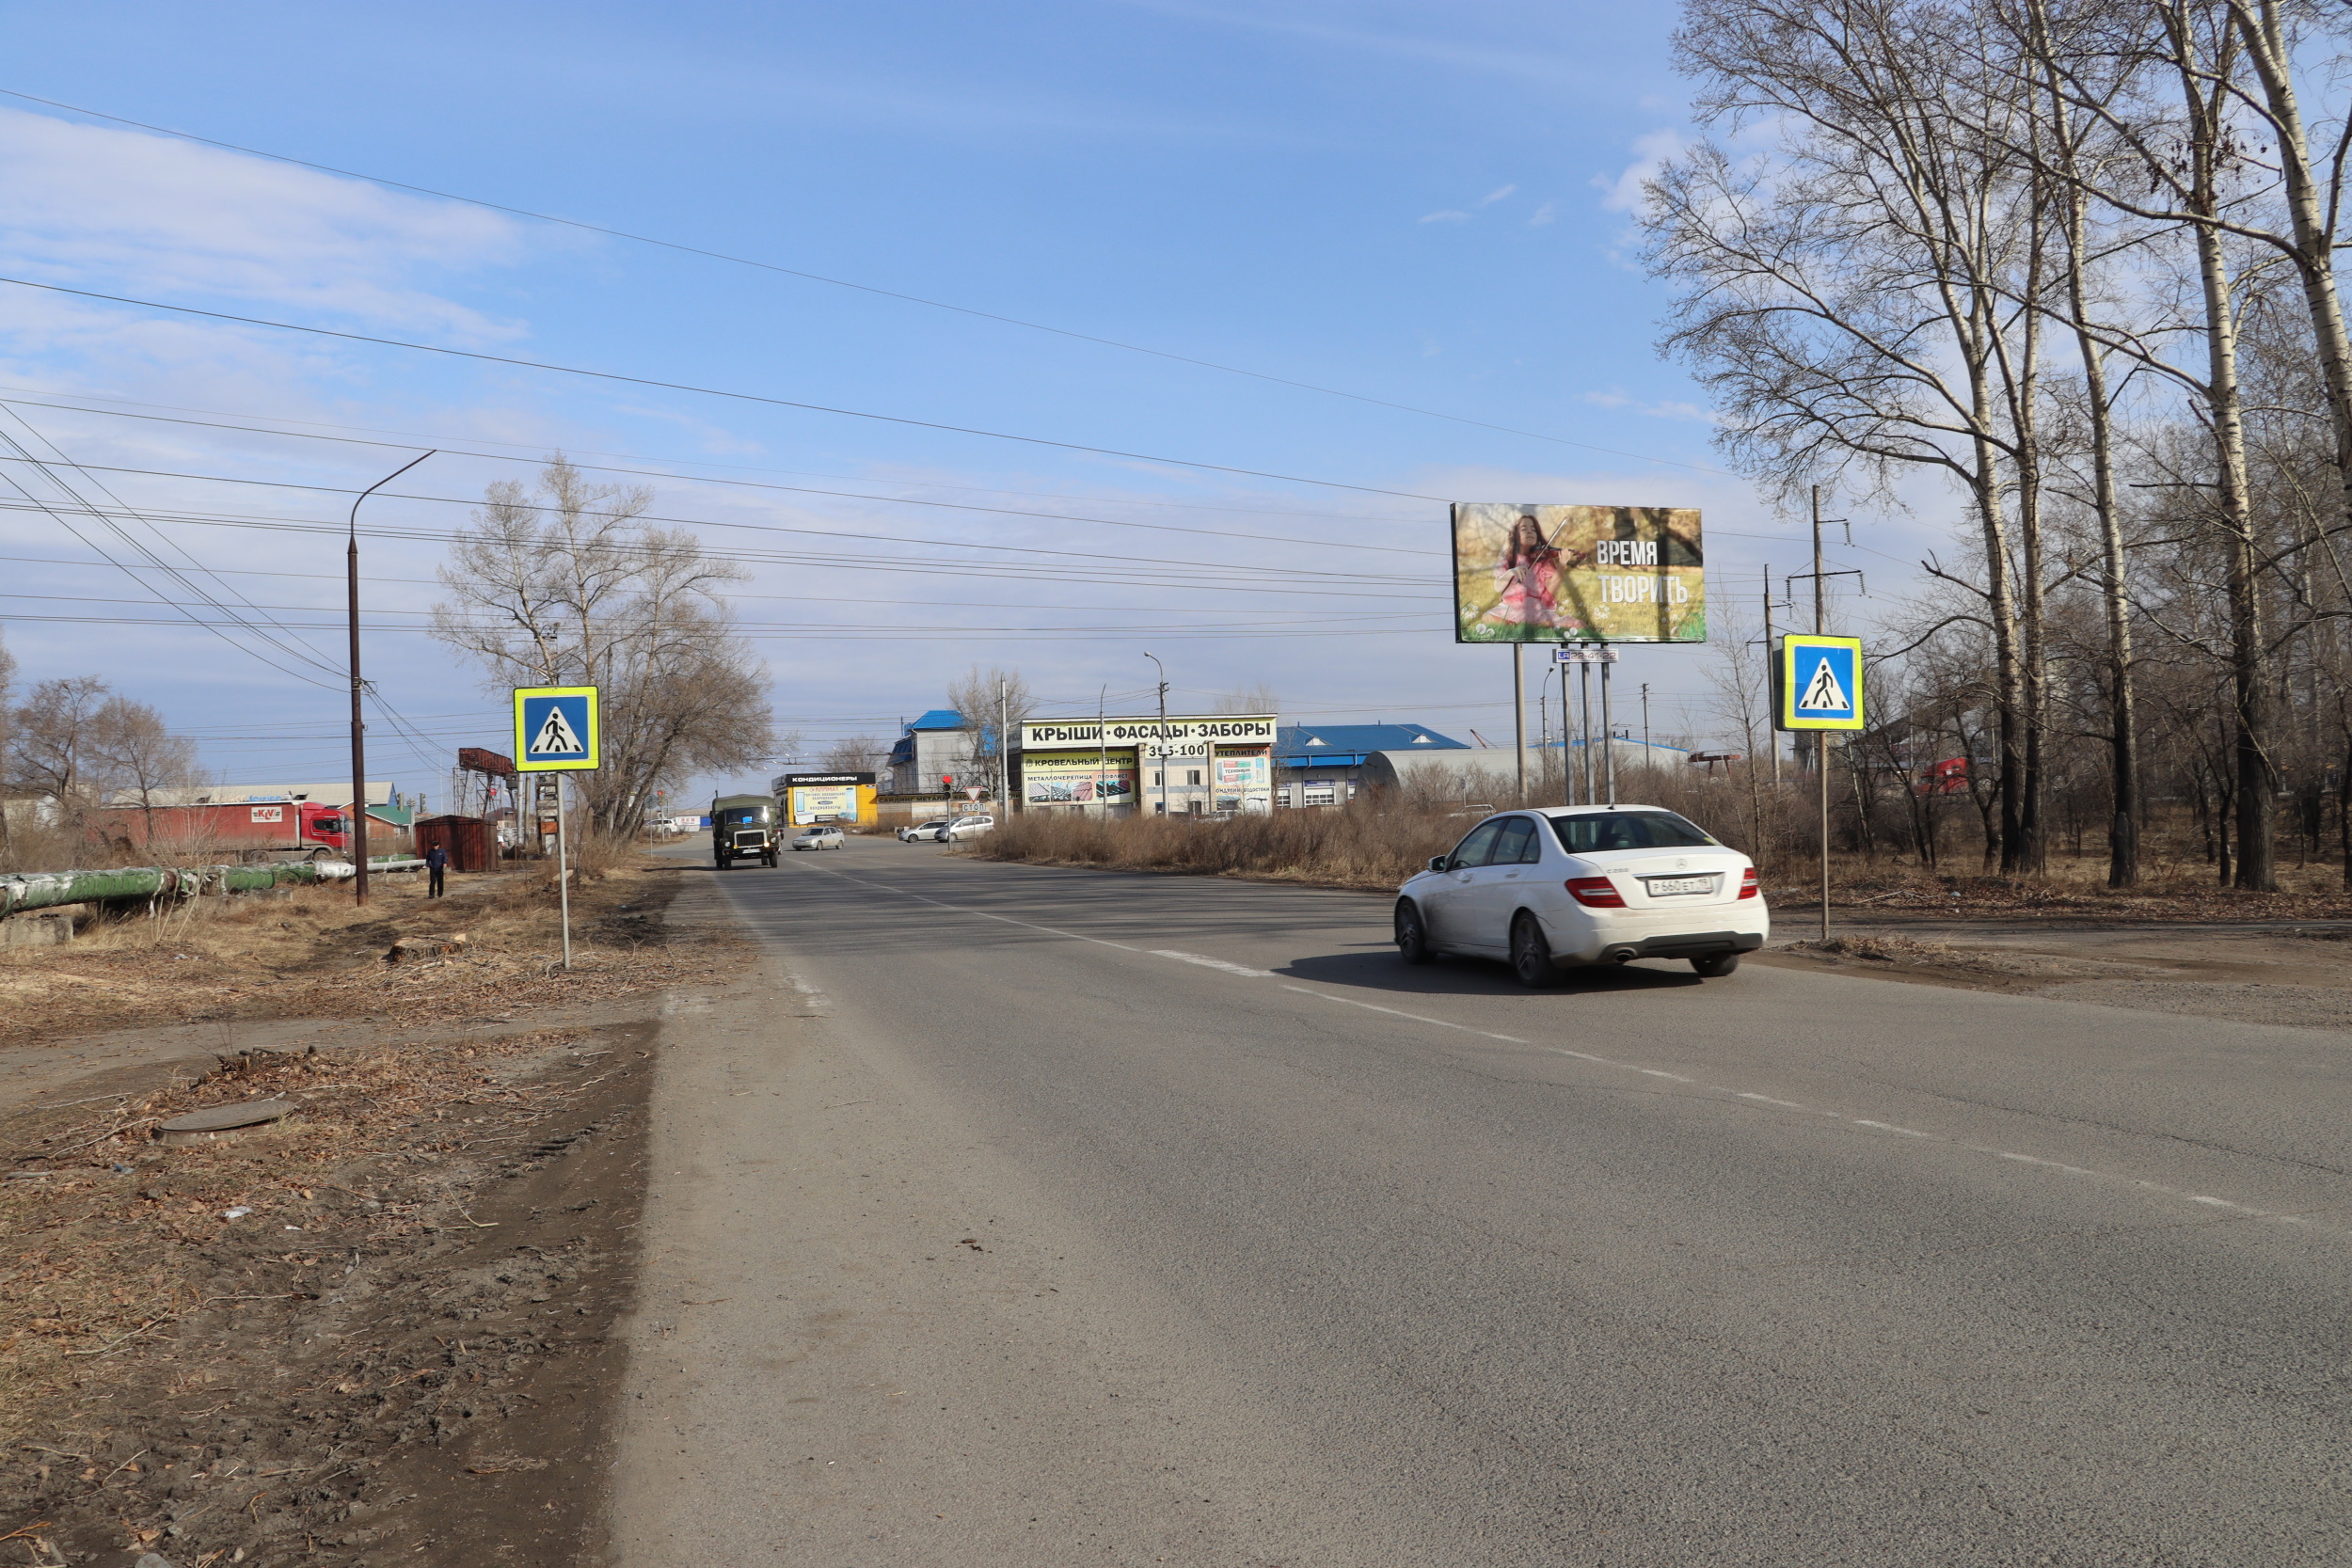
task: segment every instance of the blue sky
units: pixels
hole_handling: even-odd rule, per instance
[[[341,539],[223,522],[340,523],[348,495],[428,445],[458,446],[367,504],[371,524],[446,530],[486,483],[555,448],[659,473],[656,513],[697,523],[715,548],[788,549],[802,560],[759,563],[738,606],[771,667],[778,715],[812,740],[896,730],[972,662],[1019,667],[1045,698],[1089,707],[1103,685],[1138,703],[1158,652],[1185,708],[1263,681],[1300,717],[1412,720],[1507,743],[1508,656],[1451,643],[1439,498],[1698,505],[1708,512],[1711,594],[1753,594],[1758,562],[1796,563],[1796,533],[1716,467],[1696,391],[1649,347],[1665,300],[1635,264],[1626,204],[1640,172],[1685,126],[1665,8],[1483,5],[878,5],[841,7],[8,8],[5,88],[215,139],[1544,436],[1509,435],[761,270],[583,233],[0,99],[0,274],[104,293],[1361,487],[1290,483],[488,365],[0,286],[0,374],[27,446],[49,440],[133,509],[137,543],[220,572],[284,623],[327,628],[340,603]],[[0,615],[24,679],[95,672],[200,736],[213,770],[237,779],[331,774],[342,699],[194,629],[29,620],[30,614],[157,617],[126,576],[59,521],[0,510],[13,593]],[[414,627],[436,598],[433,544],[368,540],[369,673],[415,734],[375,727],[371,773],[439,794],[448,748],[501,742],[501,704]],[[1713,738],[1714,657],[1680,648],[1632,653],[1625,674],[1654,687],[1658,727]],[[380,447],[117,417],[125,412],[365,438]],[[239,477],[302,491],[99,468]],[[302,633],[330,665],[339,635]]]

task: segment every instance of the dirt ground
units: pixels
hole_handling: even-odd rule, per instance
[[[88,944],[8,955],[0,977],[58,1004],[39,1029],[19,1028],[0,1050],[21,1070],[0,1085],[0,1564],[124,1564],[154,1552],[177,1568],[260,1564],[594,1560],[607,1394],[619,1372],[613,1325],[628,1303],[647,1093],[664,990],[725,985],[746,954],[722,932],[672,930],[663,911],[691,866],[645,861],[576,889],[576,970],[552,969],[551,884],[537,877],[482,879],[442,905],[384,887],[364,920],[330,889],[155,932],[115,929]],[[297,1101],[300,1113],[269,1130],[186,1148],[154,1142],[155,1123],[192,1107],[274,1098]],[[388,962],[397,937],[461,932],[456,952]],[[112,1011],[135,1026],[94,1037],[72,1025]],[[44,1056],[99,1068],[70,1076],[37,1069]]]

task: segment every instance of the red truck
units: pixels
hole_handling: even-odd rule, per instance
[[[216,855],[221,859],[246,862],[338,858],[349,853],[350,827],[346,807],[315,802],[287,801],[135,808],[110,807],[87,818],[87,835],[123,853],[160,847],[178,855]]]

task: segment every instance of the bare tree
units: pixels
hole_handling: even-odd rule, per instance
[[[91,716],[86,751],[91,774],[102,777],[109,793],[130,796],[148,821],[147,842],[153,842],[152,817],[155,791],[202,782],[195,742],[170,733],[156,708],[119,696],[109,697]]]
[[[559,453],[543,469],[535,495],[512,481],[494,482],[439,576],[453,601],[436,606],[432,634],[485,668],[485,689],[544,685],[597,686],[604,736],[600,769],[579,776],[595,831],[612,835],[633,833],[659,791],[696,772],[753,766],[772,755],[774,723],[765,671],[735,626],[722,588],[747,576],[740,566],[707,556],[692,533],[640,522],[653,501],[649,489],[592,484]]]
[[[1279,715],[1280,708],[1279,698],[1269,684],[1262,680],[1247,688],[1221,694],[1212,705],[1211,712],[1221,715]]]
[[[858,736],[836,740],[829,744],[819,755],[818,766],[821,770],[832,772],[881,771],[885,766],[893,746],[887,738],[870,736]]]
[[[12,734],[8,758],[8,781],[10,793],[53,801],[61,824],[75,828],[105,782],[103,763],[93,753],[97,716],[110,695],[106,683],[94,675],[56,679],[38,683],[12,715]]]
[[[998,740],[1000,723],[1015,732],[1033,711],[1036,704],[1025,678],[1018,672],[992,668],[984,673],[976,665],[964,675],[949,681],[946,705],[962,718],[972,752],[965,765],[971,781],[999,798],[1003,797],[1005,747]]]

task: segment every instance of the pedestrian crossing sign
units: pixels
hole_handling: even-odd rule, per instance
[[[1774,671],[1775,728],[1786,731],[1861,730],[1865,727],[1863,657],[1860,639],[1837,636],[1792,634],[1784,638],[1776,653]]]
[[[517,771],[595,771],[599,766],[600,745],[598,690],[595,686],[514,689],[516,730],[514,756]]]

